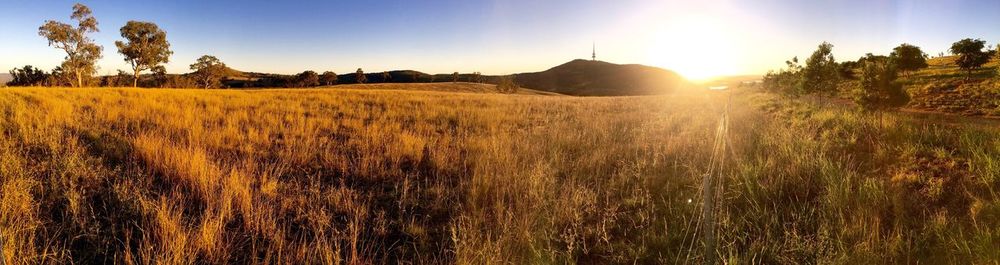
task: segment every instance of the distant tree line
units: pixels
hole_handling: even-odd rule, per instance
[[[66,53],[63,63],[48,72],[30,65],[8,71],[13,78],[7,85],[14,86],[61,86],[84,87],[92,86],[113,87],[210,88],[260,88],[277,87],[300,88],[342,84],[387,83],[466,82],[498,84],[497,90],[506,93],[516,92],[517,88],[513,76],[503,76],[485,77],[479,72],[464,74],[459,73],[431,75],[415,71],[399,71],[375,73],[365,73],[360,67],[354,74],[338,75],[330,70],[320,74],[311,70],[292,75],[252,73],[241,73],[230,68],[217,57],[209,55],[200,56],[189,68],[191,72],[183,74],[168,74],[164,66],[173,54],[166,32],[153,22],[130,20],[118,30],[122,39],[115,42],[116,48],[130,67],[129,71],[118,70],[115,75],[97,76],[98,68],[95,63],[103,57],[103,47],[95,43],[89,34],[99,32],[99,23],[88,6],[78,3],[73,6],[70,18],[75,25],[52,20],[45,21],[37,33],[48,41],[48,45]]]
[[[825,42],[818,46],[817,50],[801,65],[797,57],[787,61],[785,68],[769,72],[764,77],[762,87],[769,91],[792,97],[815,94],[829,96],[846,92],[861,107],[868,110],[881,110],[901,107],[908,103],[909,97],[898,79],[899,75],[907,75],[918,70],[928,67],[927,60],[929,56],[916,46],[904,43],[894,48],[888,56],[869,53],[855,61],[836,62],[833,56],[833,45]],[[956,58],[955,65],[965,71],[967,80],[971,76],[973,71],[979,69],[995,56],[1000,61],[1000,54],[995,50],[987,50],[985,41],[977,39],[964,39],[952,44],[950,51]],[[857,80],[857,86],[846,88],[841,86],[842,82],[847,80]]]

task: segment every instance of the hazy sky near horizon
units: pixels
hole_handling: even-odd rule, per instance
[[[631,0],[609,1],[522,0],[332,1],[143,1],[81,1],[92,9],[102,31],[91,36],[105,48],[99,75],[130,69],[113,44],[120,39],[118,29],[129,20],[152,21],[166,31],[175,53],[167,67],[170,73],[188,72],[188,66],[202,54],[215,55],[236,70],[293,74],[304,70],[352,72],[359,67],[369,71],[408,69],[437,73],[480,71],[490,75],[543,70],[573,59],[590,58],[592,42],[596,42],[598,59],[616,63],[636,63],[669,68],[694,79],[715,75],[759,74],[783,66],[784,61],[794,56],[805,57],[823,40],[834,44],[834,55],[839,59],[854,60],[868,52],[885,54],[904,41],[921,47],[930,55],[946,52],[951,43],[965,37],[980,38],[995,46],[1000,39],[1000,0],[919,1],[857,0],[832,1],[761,0],[729,1]],[[52,47],[36,32],[46,19],[68,22],[74,1],[7,0],[0,9],[0,70],[31,64],[48,70],[59,64],[65,55]]]

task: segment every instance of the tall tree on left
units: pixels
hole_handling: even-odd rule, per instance
[[[84,80],[96,73],[97,69],[95,64],[97,60],[101,58],[102,47],[96,44],[86,34],[100,31],[97,28],[98,23],[87,6],[78,3],[73,6],[72,19],[78,22],[77,28],[61,22],[49,20],[39,28],[39,35],[46,38],[51,46],[66,52],[67,54],[61,68],[75,77],[75,86],[80,87],[84,87]]]
[[[125,61],[131,65],[133,72],[133,87],[137,87],[137,82],[142,71],[153,69],[161,64],[169,62],[169,57],[173,53],[170,49],[170,45],[166,37],[166,33],[155,24],[150,22],[136,21],[130,21],[120,29],[121,36],[127,41],[116,41],[115,43],[120,53],[125,57]]]

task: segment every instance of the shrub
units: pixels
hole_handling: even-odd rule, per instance
[[[513,75],[507,75],[505,76],[501,76],[496,87],[498,92],[512,94],[518,91],[519,87],[516,83]]]

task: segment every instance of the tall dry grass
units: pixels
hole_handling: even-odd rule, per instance
[[[347,264],[392,263],[523,264],[554,263],[699,263],[704,256],[700,238],[705,229],[713,229],[718,238],[717,257],[735,263],[990,263],[1000,259],[1000,203],[996,192],[1000,182],[1000,129],[989,123],[947,123],[899,114],[873,114],[750,93],[735,95],[727,141],[726,164],[719,172],[715,228],[701,227],[701,178],[711,162],[717,121],[726,101],[722,95],[693,93],[658,97],[587,98],[401,91],[323,90],[200,91],[194,90],[0,89],[0,232],[3,257],[9,264],[114,263],[139,264]]]

